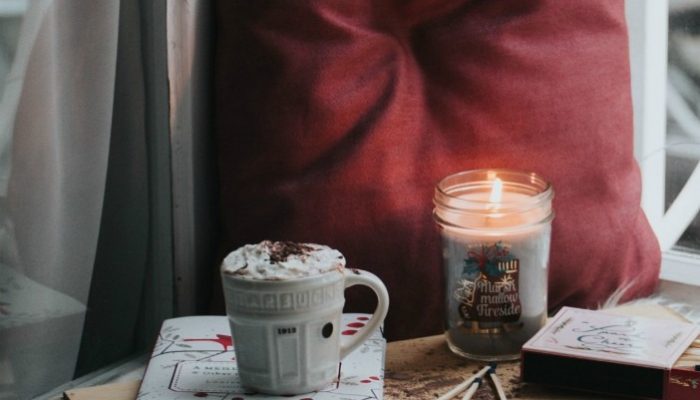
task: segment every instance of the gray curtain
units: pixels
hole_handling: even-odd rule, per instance
[[[169,174],[167,138],[167,108],[154,109],[151,98],[164,95],[153,90],[153,77],[166,73],[152,70],[149,46],[154,46],[146,24],[155,4],[164,7],[164,1],[112,0],[31,0],[23,21],[16,54],[0,103],[0,398],[30,398],[73,379],[77,368],[78,376],[132,353],[146,342],[163,317],[172,315],[171,247],[168,219],[156,217],[169,212]],[[162,127],[152,121],[159,118],[166,121]]]

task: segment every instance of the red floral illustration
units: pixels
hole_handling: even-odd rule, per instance
[[[209,341],[218,343],[223,346],[223,349],[226,350],[230,347],[232,347],[233,343],[232,337],[229,335],[216,334],[217,338],[216,339],[210,338],[202,338],[184,339],[184,341]]]

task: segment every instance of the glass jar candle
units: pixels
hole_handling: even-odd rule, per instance
[[[553,190],[550,184],[537,174],[506,170],[471,170],[447,176],[435,188],[433,216],[441,232],[446,290],[446,339],[451,350],[456,354],[473,359],[491,361],[518,359],[522,345],[544,325],[547,317],[547,276],[551,231]]]

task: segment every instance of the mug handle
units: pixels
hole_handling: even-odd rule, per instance
[[[377,297],[377,306],[371,318],[361,330],[355,335],[345,339],[341,334],[340,358],[342,359],[362,344],[375,330],[383,321],[388,311],[389,302],[389,298],[387,290],[383,282],[375,275],[367,271],[359,269],[349,268],[346,269],[345,288],[357,285],[363,285],[371,288]]]

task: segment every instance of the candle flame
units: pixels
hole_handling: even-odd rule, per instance
[[[492,203],[500,203],[502,199],[503,183],[498,177],[493,180],[491,192],[489,198],[489,202]]]

